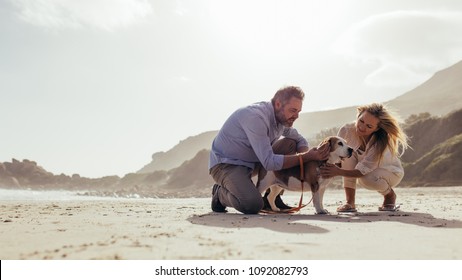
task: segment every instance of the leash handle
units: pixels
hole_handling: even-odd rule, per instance
[[[303,200],[304,186],[304,179],[305,181],[304,174],[304,163],[302,154],[298,154],[300,166],[300,172],[301,190],[301,195],[298,208],[300,209],[303,207],[302,204]]]
[[[303,156],[302,154],[298,154],[300,167],[300,179],[303,183],[304,181],[304,165]]]

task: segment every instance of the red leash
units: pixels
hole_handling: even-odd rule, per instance
[[[274,214],[285,213],[292,214],[298,212],[303,208],[310,204],[313,199],[313,196],[311,199],[307,204],[303,205],[304,182],[305,181],[304,174],[304,164],[302,154],[298,154],[300,166],[300,171],[301,191],[301,196],[300,198],[298,207],[293,207],[289,209],[284,209],[279,211],[279,212],[268,210],[263,210],[260,212]]]

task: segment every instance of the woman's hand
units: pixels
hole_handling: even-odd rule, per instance
[[[337,165],[326,163],[325,165],[320,167],[320,173],[323,178],[329,178],[340,175],[340,170],[341,170]]]

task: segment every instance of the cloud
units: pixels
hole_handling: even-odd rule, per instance
[[[462,12],[403,11],[398,11],[370,17],[352,26],[336,42],[331,48],[337,53],[345,56],[353,60],[368,63],[376,63],[380,66],[365,78],[365,83],[370,86],[384,87],[413,86],[424,81],[437,71],[442,69],[462,60]]]
[[[377,69],[368,75],[365,80],[365,84],[370,86],[379,87],[398,87],[417,84],[427,79],[429,75],[434,74],[432,73],[423,72],[425,73],[413,71],[406,65],[390,62],[384,63]]]
[[[109,31],[113,30],[120,27],[125,27],[139,22],[153,12],[152,8],[147,0],[17,0],[11,1],[18,10],[18,16],[25,22],[35,25],[53,29],[74,29],[86,27],[93,27]]]

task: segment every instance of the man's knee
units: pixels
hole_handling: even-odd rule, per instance
[[[286,138],[282,138],[274,143],[272,147],[275,154],[279,154],[286,155],[295,154],[297,151],[297,142],[293,139]]]
[[[244,214],[258,214],[262,209],[264,205],[263,204],[263,200],[261,196],[260,197],[250,200],[242,201],[236,209]]]

